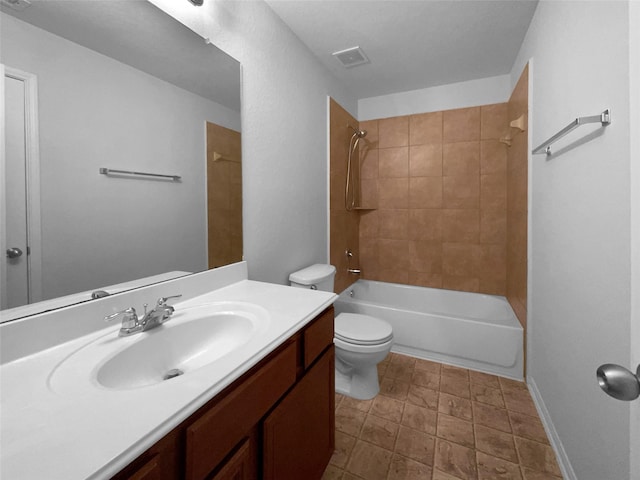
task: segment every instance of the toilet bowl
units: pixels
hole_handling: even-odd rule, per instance
[[[335,386],[336,392],[353,398],[364,400],[374,398],[379,393],[379,386],[377,366],[390,352],[393,342],[393,334],[391,325],[378,318],[360,314],[350,313],[341,313],[335,318],[334,327],[335,363]],[[335,267],[331,265],[316,264],[294,273],[289,276],[291,286],[329,291],[333,290],[335,271]]]

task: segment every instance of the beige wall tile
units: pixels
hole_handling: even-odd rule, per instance
[[[409,172],[412,177],[423,176],[441,176],[443,172],[442,159],[443,148],[442,144],[425,144],[423,145],[415,145],[410,147],[409,151],[410,167]]]
[[[505,173],[507,169],[507,152],[508,146],[496,140],[482,140],[480,143],[480,174],[496,174]]]
[[[410,145],[416,145],[432,143],[442,143],[443,127],[443,116],[442,112],[432,112],[430,113],[418,114],[410,116],[410,122],[409,126],[410,130]]]
[[[359,230],[360,238],[377,238],[379,230],[379,214],[377,210],[361,212],[360,215]]]
[[[379,137],[378,142],[378,149],[402,146],[409,146],[409,116],[404,116],[402,117],[395,117],[378,120],[378,133]]]
[[[443,142],[447,143],[480,140],[480,107],[465,108],[445,111],[443,113]]]
[[[407,177],[409,173],[409,147],[395,147],[391,148],[378,149],[378,174],[380,178],[401,177]]]
[[[506,245],[507,218],[506,211],[502,209],[480,209],[480,243],[485,244],[497,244]]]
[[[378,181],[378,208],[385,209],[404,208],[408,208],[409,204],[409,178],[380,178]]]
[[[359,127],[361,130],[365,130],[368,134],[362,140],[372,149],[377,149],[379,140],[378,129],[378,120],[371,120],[367,121],[360,122]]]
[[[360,183],[360,206],[367,208],[378,208],[378,179],[362,179]],[[344,184],[340,188],[344,189]]]
[[[443,242],[479,243],[480,231],[480,220],[479,215],[480,211],[477,209],[443,209],[442,214]]]
[[[371,179],[378,178],[378,166],[379,160],[378,149],[362,149],[361,154],[360,179]]]
[[[409,211],[406,209],[394,209],[392,210],[378,210],[378,220],[379,225],[378,234],[379,238],[408,240]]]
[[[480,204],[480,180],[478,175],[473,176],[447,176],[443,177],[443,207],[454,209],[459,208],[468,209],[479,208]]]
[[[378,239],[378,263],[381,269],[396,270],[408,271],[409,267],[409,259],[408,255],[409,247],[409,241],[404,240]]]
[[[480,283],[479,278],[475,277],[465,276],[457,276],[453,275],[443,274],[443,288],[445,289],[469,292],[480,292]]]
[[[479,175],[480,169],[480,141],[469,142],[447,143],[443,145],[443,174],[446,176],[468,176]]]
[[[434,288],[442,288],[442,274],[429,273],[425,272],[421,272],[409,271],[409,277],[408,284],[413,285]]]
[[[481,247],[476,244],[443,243],[443,273],[450,275],[475,277],[478,276],[481,256]]]
[[[489,175],[480,175],[480,207],[483,209],[507,209],[507,177],[503,174],[493,174]]]
[[[442,177],[411,177],[409,180],[409,207],[421,209],[432,208],[441,208],[443,200],[443,188]]]
[[[500,104],[487,105],[481,107],[481,139],[498,139],[509,133],[507,117],[508,113],[508,103],[502,103]]]
[[[441,242],[443,237],[442,222],[442,209],[409,209],[409,238],[412,240],[423,240],[428,241]]]
[[[442,244],[439,242],[431,242],[411,241],[409,244],[409,269],[414,272],[438,273],[438,274],[442,273]]]

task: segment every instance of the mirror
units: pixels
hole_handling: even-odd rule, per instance
[[[92,291],[100,288],[112,293],[242,260],[240,113],[240,64],[146,0],[30,0],[1,0],[0,62],[5,68],[5,153],[2,228],[2,319],[13,319],[12,311],[28,314],[89,299]],[[101,174],[101,169],[148,173],[152,176],[114,172]],[[29,308],[3,310],[30,302]],[[25,270],[13,273],[19,263]]]

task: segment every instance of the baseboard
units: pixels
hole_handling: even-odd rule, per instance
[[[538,413],[556,456],[560,469],[565,480],[578,480],[573,468],[561,441],[551,419],[550,415],[534,380],[532,377],[528,377],[527,382],[531,396],[537,409]]]

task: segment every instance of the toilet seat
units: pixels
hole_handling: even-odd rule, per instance
[[[335,319],[335,332],[334,334],[336,339],[349,344],[366,346],[369,345],[378,345],[386,343],[393,338],[392,326],[380,319],[366,315],[350,313],[340,313]]]

